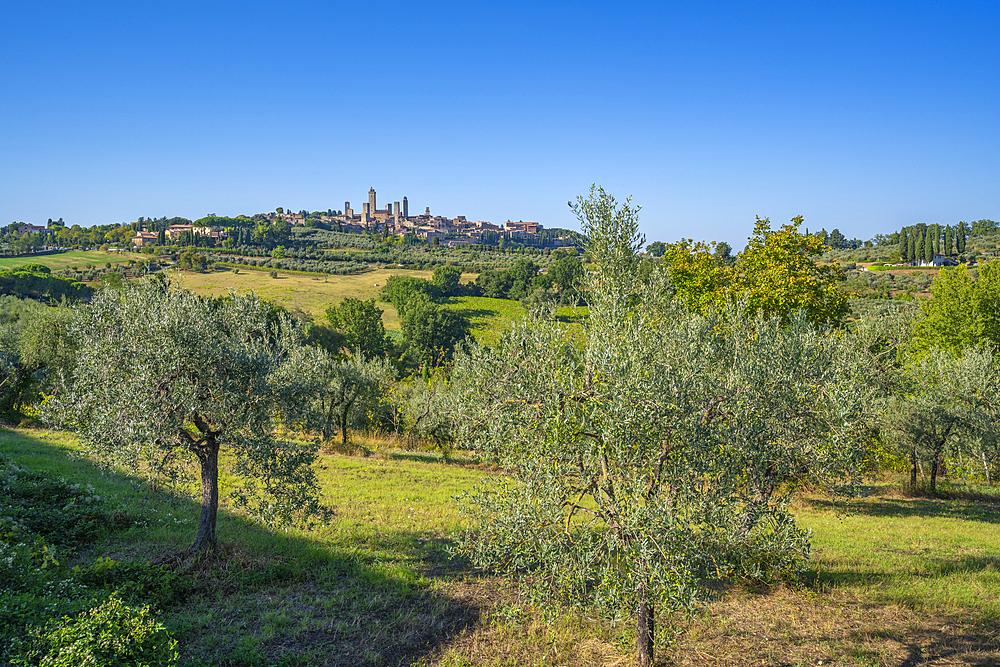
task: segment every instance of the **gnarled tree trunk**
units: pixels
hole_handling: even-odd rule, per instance
[[[653,664],[655,632],[654,621],[654,608],[649,596],[647,585],[643,584],[639,591],[640,599],[636,613],[637,633],[637,664],[643,667],[648,667]]]
[[[219,446],[214,435],[206,436],[204,441],[195,451],[200,463],[202,488],[201,511],[199,526],[196,538],[189,551],[194,553],[213,548],[216,543],[216,526],[219,494],[218,489],[218,460]]]

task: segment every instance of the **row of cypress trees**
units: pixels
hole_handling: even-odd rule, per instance
[[[933,260],[935,253],[951,256],[965,252],[969,230],[965,222],[959,222],[956,226],[935,224],[929,225],[922,223],[901,229],[899,237],[899,256],[904,261],[911,261],[924,260],[928,262]]]

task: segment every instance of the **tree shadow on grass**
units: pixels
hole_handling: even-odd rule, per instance
[[[450,310],[471,321],[485,321],[502,316],[497,313],[488,309],[476,308],[450,308]]]
[[[154,614],[177,636],[183,664],[242,665],[407,665],[438,653],[455,635],[478,623],[486,598],[485,588],[469,578],[467,565],[447,558],[445,540],[430,533],[392,530],[388,527],[367,543],[342,545],[281,533],[241,516],[219,510],[219,548],[178,566],[187,583],[184,599]],[[137,519],[127,533],[112,533],[88,557],[153,559],[181,550],[194,537],[199,509],[198,503],[153,490],[137,479],[124,474],[103,470],[88,460],[69,455],[70,449],[45,439],[44,432],[0,431],[0,451],[26,468],[43,468],[77,482],[93,484],[101,494],[113,499]]]
[[[856,657],[869,659],[874,662],[884,660],[882,654],[886,646],[893,646],[898,657],[890,662],[882,662],[900,667],[915,667],[919,665],[966,665],[978,667],[995,667],[1000,656],[1000,640],[996,639],[1000,627],[987,627],[982,625],[956,626],[948,624],[948,619],[926,619],[916,627],[883,629],[874,631],[866,629],[852,633],[851,639],[859,644],[881,644],[882,648],[859,649]]]
[[[878,500],[863,500],[851,503],[846,506],[842,503],[823,499],[808,499],[803,502],[815,508],[835,512],[842,511],[846,508],[850,513],[876,517],[893,518],[932,517],[951,518],[995,524],[1000,523],[1000,512],[996,506],[990,504],[922,498],[908,499],[879,498]]]
[[[826,586],[843,587],[869,586],[876,584],[888,586],[899,585],[924,579],[934,579],[967,573],[981,573],[985,571],[1000,572],[1000,555],[988,555],[984,556],[964,555],[951,557],[926,555],[920,551],[910,551],[898,549],[888,549],[893,553],[913,557],[917,571],[901,571],[892,573],[839,569],[824,563],[821,569],[808,569],[801,579],[807,587],[816,590],[822,589]]]
[[[393,451],[387,454],[391,460],[407,461],[423,463],[434,463],[446,465],[469,465],[478,463],[477,459],[465,453],[450,453],[446,459],[440,452]]]

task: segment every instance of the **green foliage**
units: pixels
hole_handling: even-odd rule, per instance
[[[547,274],[559,295],[561,303],[570,303],[574,304],[581,293],[586,274],[582,263],[576,255],[558,253],[557,257],[548,268]]]
[[[5,524],[45,537],[46,542],[64,550],[73,550],[94,541],[108,525],[120,525],[123,519],[109,514],[91,487],[82,487],[49,475],[23,470],[3,461],[0,470],[0,479],[3,485],[2,494],[4,503],[0,517]]]
[[[109,667],[163,667],[176,664],[178,656],[176,649],[177,643],[162,625],[151,618],[148,607],[129,607],[113,594],[102,604],[73,618],[64,617],[30,633],[21,654],[12,661],[15,665],[46,667],[78,667],[82,665],[98,665]]]
[[[307,428],[318,433],[321,440],[326,443],[331,442],[338,429],[341,436],[341,444],[347,446],[349,427],[376,413],[380,405],[380,398],[386,394],[395,377],[395,369],[387,359],[367,359],[360,354],[344,359],[339,359],[321,349],[310,347],[302,347],[294,351],[290,360],[283,368],[282,373],[293,377],[304,383],[303,402],[299,407],[301,416],[300,421]]]
[[[401,318],[405,318],[406,313],[410,303],[416,299],[429,300],[433,297],[431,282],[423,279],[410,276],[393,275],[389,277],[385,284],[380,290],[380,296],[382,300],[390,302],[397,310]]]
[[[1000,262],[994,261],[980,265],[978,278],[973,279],[966,266],[941,269],[931,288],[933,298],[922,302],[921,307],[926,317],[915,324],[912,345],[912,352],[919,357],[938,347],[954,355],[959,355],[966,349],[980,348],[985,345],[1000,346]]]
[[[432,366],[450,359],[456,345],[469,334],[470,325],[467,319],[455,311],[444,308],[434,303],[424,296],[420,296],[409,301],[402,317],[402,328],[404,339],[408,346],[408,353],[419,365]]]
[[[985,460],[995,458],[1000,414],[1000,368],[989,350],[969,349],[958,358],[946,349],[934,349],[912,362],[905,370],[902,389],[894,399],[886,417],[888,429],[900,451],[909,456],[911,464],[911,486],[916,486],[916,471],[920,462],[929,461],[931,465],[931,491],[935,491],[938,474],[945,456],[960,454]]]
[[[349,354],[359,354],[366,358],[385,358],[392,349],[392,341],[388,338],[382,319],[383,311],[375,306],[374,298],[364,301],[353,298],[345,298],[340,303],[327,308],[326,315],[331,327],[343,337],[342,348]]]
[[[628,292],[633,289],[626,285],[626,278],[634,278],[640,260],[638,253],[646,239],[638,230],[638,214],[641,207],[631,205],[631,196],[621,205],[601,187],[592,184],[588,198],[579,197],[576,203],[570,203],[570,207],[581,223],[583,233],[589,238],[587,251],[591,259],[600,269],[595,284],[608,286],[601,292],[609,296],[611,288]]]
[[[169,286],[164,280],[126,284],[122,290],[105,290],[74,320],[71,332],[79,344],[74,376],[67,379],[62,391],[45,404],[46,414],[79,433],[91,452],[104,461],[165,477],[169,483],[188,478],[193,461],[201,471],[202,519],[193,549],[201,549],[214,544],[218,496],[218,464],[220,447],[226,447],[232,457],[232,471],[241,482],[234,494],[237,503],[269,523],[281,523],[319,511],[314,473],[310,469],[316,450],[275,440],[274,425],[279,416],[293,421],[307,382],[281,370],[291,351],[301,346],[302,332],[295,322],[271,309],[251,294],[210,300]]]
[[[461,278],[462,272],[461,268],[453,265],[438,265],[433,272],[432,282],[439,297],[448,297],[457,295]]]
[[[49,268],[35,264],[31,264],[21,268],[8,271],[0,271],[0,292],[10,295],[38,299],[59,299],[63,297],[74,301],[86,298],[92,293],[92,289],[80,282],[67,278],[52,275]]]
[[[776,315],[786,321],[791,313],[802,309],[809,321],[819,324],[840,325],[848,312],[846,298],[837,288],[844,275],[837,266],[819,266],[813,259],[822,253],[822,248],[813,237],[800,234],[798,230],[803,221],[800,215],[777,231],[771,231],[768,219],[758,219],[754,232],[745,249],[737,256],[736,269],[740,277],[737,290],[739,298],[746,298],[750,312],[761,312],[768,316]]]
[[[23,300],[4,295],[0,300],[0,388],[0,418],[18,419],[25,409],[38,399],[39,392],[48,390],[53,379],[70,372],[75,354],[74,346],[67,333],[67,327],[72,315],[71,309],[47,307],[33,300]]]
[[[128,527],[129,521],[122,513],[111,510],[89,485],[72,484],[59,476],[24,469],[0,457],[0,660],[9,654],[11,643],[32,626],[40,626],[53,617],[76,613],[88,607],[92,589],[91,582],[82,581],[77,570],[68,570],[61,561],[94,543],[111,529]]]
[[[206,270],[208,261],[204,253],[196,251],[192,248],[188,248],[178,257],[177,266],[183,270],[196,271],[200,272]]]
[[[127,602],[135,604],[149,604],[155,607],[164,607],[179,601],[186,591],[186,583],[181,576],[165,567],[138,561],[116,561],[109,558],[99,558],[86,568],[78,569],[79,580],[89,587],[110,590]]]
[[[655,270],[647,281],[639,280],[637,209],[617,203],[601,189],[592,189],[590,198],[577,204],[597,266],[589,285],[590,313],[582,333],[545,321],[524,321],[503,338],[496,350],[474,349],[456,359],[453,377],[459,437],[504,472],[462,500],[473,527],[461,538],[460,549],[479,565],[505,572],[523,574],[535,595],[573,604],[596,605],[614,618],[635,614],[640,637],[651,628],[651,608],[667,614],[690,608],[707,580],[730,576],[766,579],[799,570],[808,551],[808,536],[795,525],[788,508],[790,480],[807,479],[834,492],[848,492],[860,477],[866,457],[876,393],[866,347],[809,322],[804,314],[765,317],[765,309],[734,306],[720,316],[700,316],[669,300],[665,275]]]
[[[478,275],[475,283],[478,290],[485,296],[489,298],[520,300],[529,297],[537,288],[552,289],[558,276],[560,287],[568,290],[566,294],[567,298],[574,294],[582,276],[582,266],[576,257],[558,253],[552,267],[561,262],[554,275],[539,275],[540,267],[529,258],[520,258],[509,268],[505,270],[486,269]]]
[[[797,217],[777,231],[771,231],[769,220],[757,218],[753,235],[732,266],[720,256],[713,255],[715,247],[683,241],[670,247],[667,253],[670,277],[679,298],[693,310],[700,313],[722,312],[729,301],[744,301],[750,314],[760,312],[767,317],[776,316],[787,322],[794,312],[802,310],[810,321],[817,324],[841,325],[849,311],[846,296],[837,289],[844,276],[837,266],[820,266],[814,259],[823,252],[824,245],[819,237],[801,234],[798,230],[802,223],[802,217]]]

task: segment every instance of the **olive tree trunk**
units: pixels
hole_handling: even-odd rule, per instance
[[[643,667],[648,667],[653,664],[655,632],[654,621],[654,608],[649,596],[647,585],[643,584],[639,592],[640,600],[636,613],[637,645],[637,664]]]
[[[197,535],[189,551],[194,553],[213,548],[216,543],[216,527],[219,495],[218,486],[218,462],[219,446],[214,436],[205,439],[205,443],[195,451],[200,463],[202,490],[200,520]]]

